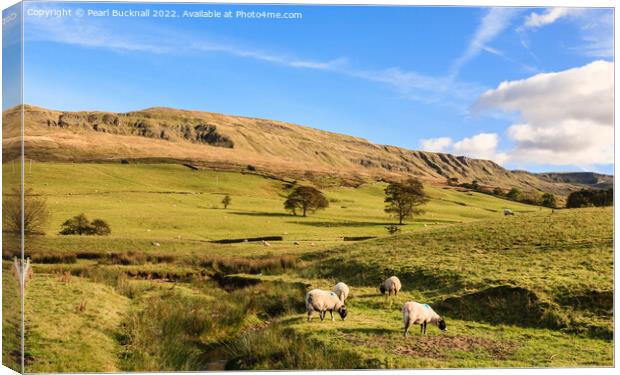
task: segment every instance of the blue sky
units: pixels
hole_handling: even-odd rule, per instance
[[[62,110],[96,110],[122,112],[158,106],[192,109],[281,120],[366,138],[372,142],[493,159],[506,167],[539,171],[562,170],[592,170],[613,173],[613,84],[613,11],[604,9],[370,7],[316,6],[97,4],[29,3],[25,7],[25,65],[24,98],[27,103]],[[201,19],[181,17],[184,10],[299,12],[302,19]],[[99,17],[88,16],[87,10],[175,10],[179,18]],[[47,10],[70,9],[73,15],[60,17],[38,15]],[[572,114],[565,114],[565,108],[576,108]],[[77,18],[78,7],[87,13]]]

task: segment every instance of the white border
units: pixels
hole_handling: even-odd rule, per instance
[[[563,0],[546,0],[542,1],[530,0],[517,1],[513,0],[502,1],[496,0],[471,0],[467,1],[449,0],[383,0],[291,0],[287,1],[275,0],[210,1],[151,0],[120,0],[115,2],[138,3],[192,3],[237,4],[241,3],[252,4],[289,4],[348,5],[407,5],[452,6],[504,6],[537,7],[559,6],[570,7],[607,7],[616,9],[616,2],[611,0]],[[563,368],[559,369],[469,369],[465,370],[453,369],[429,370],[365,370],[379,373],[398,374],[426,374],[447,371],[454,373],[481,374],[495,374],[508,375],[525,374],[529,375],[550,374],[580,374],[585,373],[610,374],[618,372],[613,368]],[[614,296],[618,297],[617,276],[618,253],[615,244],[615,235],[620,216],[618,210],[614,210]],[[361,371],[340,371],[328,370],[320,372],[327,374],[359,374]],[[15,0],[0,0],[1,8],[4,9],[17,3]],[[620,135],[614,131],[614,150],[618,149]],[[614,359],[618,360],[619,346],[614,338]],[[11,370],[3,366],[0,369],[0,375],[16,373]],[[614,46],[616,51],[618,46],[618,30],[614,28]],[[77,0],[66,0],[62,2],[112,2],[104,0],[81,1]],[[311,375],[318,373],[315,371],[294,371],[298,374]],[[261,375],[274,373],[267,371],[252,371],[252,374]],[[614,113],[619,109],[618,102],[614,103]],[[618,15],[615,11],[614,18],[614,26],[618,20]],[[616,188],[614,202],[618,202],[618,193]],[[212,374],[216,372],[191,372],[201,374]],[[614,163],[614,176],[617,176],[616,163]],[[619,82],[614,75],[615,86]],[[617,328],[616,321],[614,313],[614,327]],[[171,374],[184,374],[179,372],[172,372]],[[231,371],[225,373],[244,373]],[[616,329],[613,335],[616,339]],[[0,173],[0,187],[2,178]]]

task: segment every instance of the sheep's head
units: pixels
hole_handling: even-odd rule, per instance
[[[442,318],[441,318],[437,321],[437,325],[439,329],[443,331],[447,331],[447,326],[444,319]]]
[[[347,310],[345,306],[343,306],[338,310],[340,317],[343,319],[341,320],[345,320],[347,315]]]
[[[379,289],[381,293],[381,294],[385,294],[386,290],[385,286],[382,283],[379,287]]]

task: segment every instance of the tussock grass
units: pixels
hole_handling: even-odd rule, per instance
[[[39,274],[36,270],[26,294],[26,312],[28,329],[25,344],[32,359],[26,366],[26,372],[61,372],[118,371],[117,356],[120,348],[114,337],[114,332],[120,324],[123,315],[129,305],[128,299],[115,292],[112,287],[83,278],[74,277],[68,282],[62,282],[52,275]]]
[[[200,260],[199,265],[202,267],[208,267],[218,272],[226,274],[239,273],[254,274],[265,273],[269,274],[280,273],[295,268],[299,261],[298,257],[293,255],[267,255],[259,257],[243,257],[237,258],[229,257],[213,256]]]
[[[13,274],[12,269],[13,265],[12,261],[3,261],[2,264],[2,356],[2,364],[17,372],[21,372],[21,306],[19,285]]]
[[[203,295],[173,290],[154,295],[146,294],[142,297],[143,309],[132,311],[124,321],[119,339],[124,349],[122,357],[123,368],[128,371],[205,370],[213,360],[213,351],[220,343],[229,341],[240,332],[262,327],[261,319],[267,319],[286,314],[299,313],[303,308],[299,301],[299,290],[278,288],[275,284],[270,286],[262,285],[246,288],[229,293],[217,291],[217,286],[211,283],[193,286],[203,291],[209,290],[214,298],[207,298]]]
[[[244,334],[233,342],[226,345],[226,349],[229,359],[226,365],[226,370],[247,370],[251,369],[262,370],[344,369],[359,368],[382,368],[378,360],[366,360],[352,350],[342,350],[328,346],[314,340],[296,334],[291,330],[284,329],[278,325],[267,329]]]

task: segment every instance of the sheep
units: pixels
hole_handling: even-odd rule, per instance
[[[311,321],[313,311],[318,311],[321,321],[323,321],[325,317],[325,313],[329,310],[332,321],[334,320],[333,311],[336,310],[340,315],[343,321],[345,320],[347,315],[347,311],[344,304],[334,292],[326,291],[318,289],[314,289],[307,293],[305,299],[308,316],[307,320]]]
[[[349,288],[344,282],[340,282],[335,285],[335,286],[333,290],[334,293],[339,297],[340,301],[344,304],[349,294]]]
[[[504,216],[514,216],[514,212],[512,210],[508,209],[504,209],[503,214],[504,212]]]
[[[396,296],[399,291],[400,291],[401,287],[401,283],[399,279],[395,276],[391,276],[382,283],[379,287],[381,294],[385,294],[386,290],[388,293],[389,297],[392,293]]]
[[[409,329],[412,324],[420,324],[422,334],[426,335],[426,329],[427,323],[431,323],[437,325],[438,328],[443,331],[447,331],[447,326],[444,319],[439,315],[427,304],[422,304],[412,301],[405,303],[402,310],[404,326],[404,337],[407,337]]]

